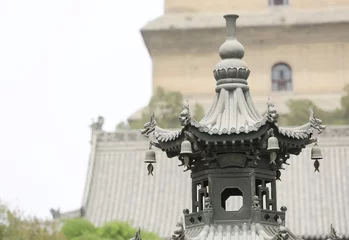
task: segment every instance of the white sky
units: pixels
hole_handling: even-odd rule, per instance
[[[0,145],[0,199],[31,214],[41,217],[50,217],[49,209],[60,207],[62,211],[73,210],[81,206],[90,149],[90,127],[91,119],[101,115],[105,117],[105,130],[114,130],[117,123],[125,119],[136,110],[148,102],[151,94],[151,61],[139,31],[140,28],[163,13],[163,0],[42,0],[0,0],[0,109],[1,113],[0,124],[1,128]]]

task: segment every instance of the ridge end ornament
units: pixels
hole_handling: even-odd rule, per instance
[[[315,129],[317,130],[319,134],[326,129],[327,126],[326,125],[322,125],[322,120],[318,118],[316,118],[316,116],[312,108],[310,110],[309,124],[310,122],[310,128]]]
[[[189,125],[189,124],[191,120],[191,116],[189,106],[188,100],[187,103],[184,104],[182,108],[182,110],[180,114],[179,120],[181,124],[181,125],[185,127],[185,126]]]
[[[181,217],[180,221],[177,222],[176,227],[176,228],[173,235],[172,236],[171,240],[186,240],[184,228],[183,223],[183,218]]]
[[[141,130],[141,134],[145,136],[147,138],[149,138],[149,135],[155,131],[156,123],[155,117],[155,113],[153,112],[150,118],[150,121],[144,124],[143,128],[145,128]]]
[[[271,101],[271,98],[268,98],[267,105],[268,106],[267,113],[267,118],[269,122],[276,124],[278,120],[279,116],[279,115],[274,105]]]
[[[136,231],[136,236],[133,238],[129,240],[142,240],[141,234],[141,230],[139,226],[137,233]]]

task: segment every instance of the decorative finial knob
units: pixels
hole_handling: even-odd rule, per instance
[[[235,58],[242,59],[244,55],[244,48],[242,44],[236,40],[236,24],[237,18],[240,16],[233,14],[227,14],[229,15],[224,15],[224,17],[226,21],[226,31],[227,37],[226,41],[222,44],[219,50],[220,57],[223,59],[231,58]]]

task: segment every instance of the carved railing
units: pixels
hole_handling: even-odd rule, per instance
[[[212,211],[199,211],[201,212],[196,212],[192,213],[184,214],[184,220],[186,228],[195,227],[206,224],[209,224],[211,220],[213,213]]]
[[[276,224],[284,223],[285,221],[285,212],[283,212],[268,210],[263,209],[261,210],[260,211],[260,221],[264,223],[273,224],[278,225]]]

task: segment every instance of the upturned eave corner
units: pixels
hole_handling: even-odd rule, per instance
[[[278,130],[279,134],[289,139],[298,140],[306,140],[304,144],[307,145],[317,142],[317,138],[314,138],[314,134],[320,135],[326,128],[326,127],[327,126],[322,124],[322,120],[318,118],[317,119],[314,112],[311,108],[310,111],[309,122],[306,123],[300,126],[294,127],[279,127],[276,120],[274,123]],[[270,115],[269,112],[268,115]]]

